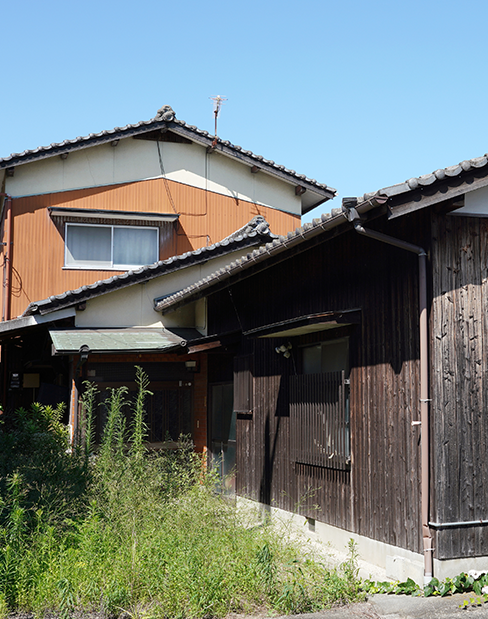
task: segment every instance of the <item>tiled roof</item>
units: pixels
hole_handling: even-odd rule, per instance
[[[0,169],[9,168],[28,163],[36,160],[54,156],[117,140],[123,138],[139,135],[155,130],[166,129],[180,134],[215,150],[247,162],[271,173],[288,177],[290,181],[326,194],[326,199],[331,198],[336,194],[336,190],[330,187],[287,168],[230,142],[226,140],[222,140],[181,120],[176,119],[175,114],[170,106],[163,106],[154,118],[134,124],[103,131],[74,139],[39,147],[35,149],[12,154],[0,159]]]
[[[205,290],[209,289],[219,282],[226,280],[236,273],[244,271],[254,265],[265,261],[325,231],[346,222],[342,209],[337,207],[329,213],[323,214],[320,218],[314,219],[312,223],[308,223],[285,236],[281,236],[238,259],[199,281],[165,298],[156,300],[155,309],[164,313],[171,311],[195,297],[202,296]],[[375,206],[373,199],[368,207]]]
[[[343,210],[336,208],[310,223],[289,233],[286,237],[280,237],[233,262],[207,277],[180,291],[157,302],[154,308],[165,313],[171,311],[208,291],[223,281],[255,264],[260,263],[328,229],[331,229],[345,222]],[[463,174],[486,167],[486,171],[488,175],[488,153],[482,157],[467,160],[455,165],[391,186],[364,195],[358,198],[343,198],[344,206],[352,200],[358,211],[365,211],[383,204],[390,198],[404,195],[405,202],[410,199],[409,193],[419,189],[429,187],[439,182],[462,176]],[[442,199],[446,199],[447,195],[443,195]]]
[[[191,251],[135,270],[130,270],[124,273],[72,290],[29,304],[23,315],[44,314],[77,304],[111,291],[127,287],[136,283],[141,283],[183,268],[203,263],[213,258],[231,253],[240,249],[244,250],[251,246],[264,244],[277,237],[270,231],[268,223],[262,216],[256,216],[245,226],[225,239],[210,246]]]
[[[357,199],[361,202],[370,199],[371,197],[380,195],[390,197],[396,196],[430,186],[437,182],[459,177],[464,173],[480,169],[488,165],[488,153],[480,157],[463,161],[458,164],[434,171],[434,172],[417,177],[410,178],[405,182],[386,187],[377,191],[365,194]],[[488,173],[488,166],[485,171]]]

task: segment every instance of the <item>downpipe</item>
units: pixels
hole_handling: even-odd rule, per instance
[[[430,583],[433,576],[433,553],[432,536],[429,525],[429,473],[430,469],[429,446],[429,402],[428,335],[427,300],[426,251],[421,247],[395,238],[377,231],[366,229],[359,220],[360,216],[355,208],[346,208],[344,213],[347,219],[352,222],[355,230],[360,234],[367,237],[416,254],[419,260],[419,325],[420,347],[420,422],[412,422],[412,425],[421,425],[421,511],[424,565],[424,586]]]
[[[0,244],[5,247],[3,263],[2,300],[2,322],[6,321],[10,316],[11,265],[11,247],[12,225],[12,196],[7,193],[0,193],[0,197],[4,197],[4,201],[0,215],[0,225],[3,224],[3,233],[6,237],[6,241]],[[2,394],[4,408],[7,404],[6,400],[8,379],[7,360],[7,346],[2,344],[1,351],[1,362],[3,370],[2,383]]]
[[[0,193],[0,197],[5,199],[6,205],[4,204],[1,215],[1,219],[4,225],[4,233],[6,236],[6,241],[1,244],[5,246],[3,265],[3,286],[2,323],[10,318],[10,300],[11,278],[11,254],[12,220],[12,195],[5,193]]]

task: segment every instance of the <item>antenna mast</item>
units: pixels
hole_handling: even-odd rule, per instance
[[[217,121],[220,111],[221,107],[227,99],[228,98],[224,97],[217,95],[209,98],[214,102],[215,131],[215,135],[214,144],[215,146],[217,142]]]

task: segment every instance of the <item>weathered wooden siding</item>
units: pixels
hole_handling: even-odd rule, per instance
[[[431,413],[434,436],[433,458],[435,503],[431,519],[442,524],[488,519],[488,461],[487,457],[488,437],[488,376],[487,369],[488,345],[488,219],[433,214],[432,231],[433,300],[432,305],[432,402]],[[488,527],[477,525],[444,529],[437,533],[435,557],[439,558],[464,557],[488,554]]]
[[[420,465],[419,428],[410,426],[418,418],[419,402],[418,379],[418,263],[414,255],[349,232],[232,286],[232,298],[227,289],[209,298],[210,332],[240,329],[245,330],[317,312],[361,308],[361,324],[350,328],[351,468],[346,471],[296,464],[290,454],[287,380],[297,362],[299,338],[294,338],[293,358],[287,359],[275,353],[274,347],[290,339],[244,340],[243,347],[254,346],[254,408],[252,418],[238,420],[238,492],[292,511],[299,507],[303,514],[377,540],[420,552]],[[387,233],[421,244],[429,244],[429,218],[421,213],[390,225]],[[318,337],[331,337],[331,331]]]
[[[289,377],[289,385],[291,458],[295,463],[318,468],[349,470],[350,463],[348,423],[346,419],[348,396],[348,375],[343,371],[337,372],[293,375]]]
[[[176,241],[161,248],[161,259],[217,242],[241,227],[256,215],[263,215],[269,223],[272,231],[278,234],[283,234],[299,225],[299,217],[270,208],[209,192],[174,182],[156,179],[107,187],[48,194],[14,199],[12,205],[14,220],[12,242],[12,292],[10,317],[19,316],[31,302],[113,276],[118,271],[96,270],[63,270],[64,258],[64,237],[47,212],[48,206],[143,212],[180,213]]]
[[[237,423],[237,442],[238,446],[237,467],[237,493],[286,510],[296,503],[296,487],[292,485],[292,463],[289,457],[290,444],[289,437],[288,382],[290,365],[282,367],[278,356],[270,346],[261,346],[257,343],[249,342],[246,351],[254,350],[254,387],[253,394],[254,406],[252,415],[238,416]],[[263,373],[263,368],[267,368],[267,373]]]

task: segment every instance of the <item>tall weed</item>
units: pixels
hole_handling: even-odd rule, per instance
[[[84,391],[80,399],[80,422],[78,439],[78,443],[84,447],[85,453],[85,458],[87,462],[95,446],[95,403],[98,390],[95,384],[88,381],[83,381]]]
[[[112,390],[106,402],[107,421],[98,451],[93,443],[95,388],[87,384],[83,402],[85,413],[82,448],[66,453],[66,433],[55,419],[51,426],[52,438],[44,438],[40,445],[57,445],[56,456],[72,474],[72,483],[80,476],[84,480],[83,491],[78,502],[69,500],[74,494],[73,485],[61,483],[53,495],[66,497],[64,503],[52,500],[40,501],[50,493],[31,494],[38,476],[24,466],[3,474],[3,501],[0,505],[0,600],[7,608],[33,611],[38,614],[53,610],[68,619],[75,610],[101,610],[108,616],[116,616],[125,611],[137,617],[147,612],[153,617],[222,617],[231,612],[249,612],[264,607],[283,613],[307,612],[357,598],[353,554],[343,570],[332,570],[304,554],[301,545],[282,539],[270,524],[246,529],[233,501],[215,493],[216,479],[187,438],[181,437],[176,449],[151,452],[145,446],[147,430],[144,424],[144,400],[150,393],[147,377],[137,368],[138,394],[134,402],[127,402],[127,389]],[[41,420],[51,415],[37,407]],[[132,413],[132,421],[126,422],[129,409]],[[31,435],[41,422],[36,420]]]

